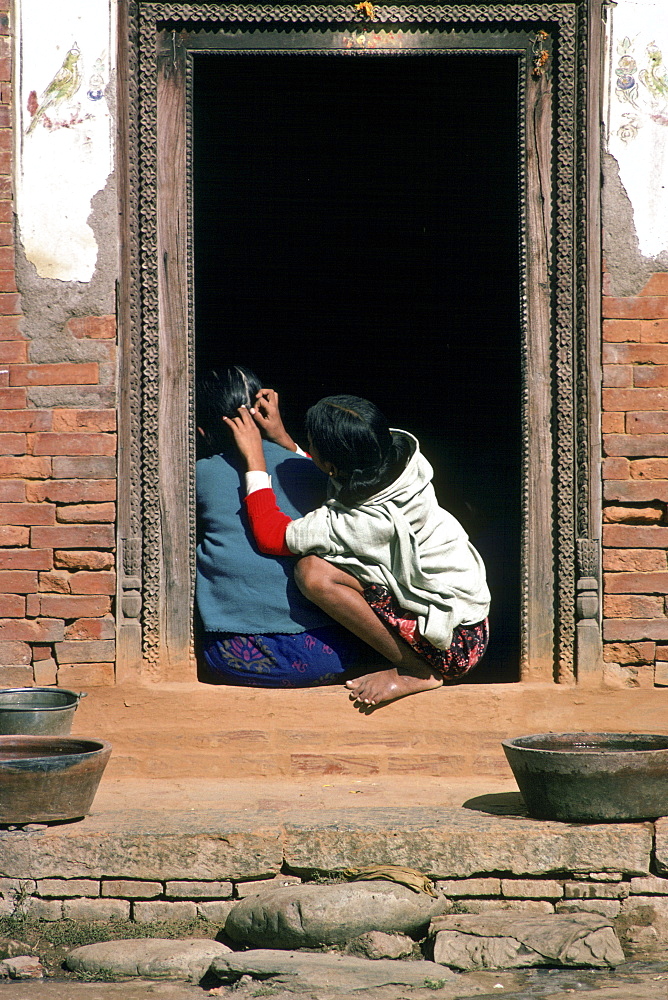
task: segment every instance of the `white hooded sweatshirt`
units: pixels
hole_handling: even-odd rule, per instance
[[[347,507],[335,498],[287,526],[286,544],[297,555],[315,554],[349,571],[364,585],[380,584],[391,592],[401,607],[416,614],[420,633],[436,647],[446,649],[451,645],[453,629],[461,624],[475,624],[487,618],[490,600],[483,562],[459,522],[438,505],[432,483],[433,469],[420,452],[418,441],[408,432],[393,430],[407,439],[411,455],[404,470],[393,483],[355,507]]]

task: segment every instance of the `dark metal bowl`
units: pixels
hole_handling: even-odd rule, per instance
[[[668,815],[668,736],[648,734],[588,733],[548,733],[521,737],[501,742],[530,815],[540,819],[592,822],[653,819]]]
[[[105,741],[70,737],[32,736],[0,736],[0,823],[19,824],[73,819],[85,816],[90,808],[112,749],[111,744]]]

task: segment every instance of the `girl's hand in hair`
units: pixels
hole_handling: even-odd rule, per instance
[[[244,405],[238,409],[239,416],[233,418],[223,417],[223,421],[230,428],[239,451],[246,463],[247,471],[266,471],[266,466],[261,437],[259,429],[248,409]]]
[[[279,400],[278,393],[272,389],[263,388],[257,393],[255,406],[250,411],[257,425],[267,439],[293,452],[297,450],[297,446],[284,427],[279,408]]]

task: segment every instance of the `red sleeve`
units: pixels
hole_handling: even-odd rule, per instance
[[[274,492],[271,488],[263,488],[250,493],[244,500],[251,528],[257,545],[261,552],[268,555],[285,556],[294,555],[285,543],[286,528],[292,519],[281,511],[277,504]]]

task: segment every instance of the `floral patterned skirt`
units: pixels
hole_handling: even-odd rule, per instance
[[[486,650],[489,638],[489,629],[488,620],[471,625],[460,625],[454,629],[451,645],[447,650],[438,649],[418,632],[416,617],[410,612],[402,608],[388,590],[380,585],[373,584],[365,588],[363,594],[367,602],[382,621],[406,642],[438,673],[447,681],[458,680],[467,674],[479,661]]]
[[[203,648],[204,658],[217,679],[236,685],[272,688],[291,688],[316,686],[342,682],[348,671],[355,670],[369,660],[370,648],[341,626],[335,623],[306,632],[291,634],[244,635],[229,633],[206,633]]]

